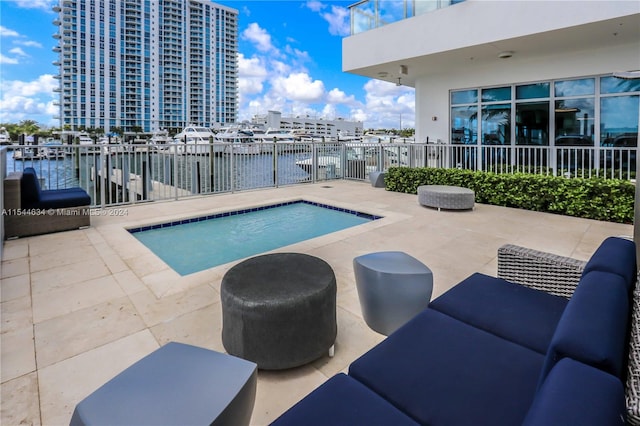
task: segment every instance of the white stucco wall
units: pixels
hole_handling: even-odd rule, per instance
[[[452,69],[446,73],[418,78],[416,82],[416,140],[423,142],[428,135],[429,140],[439,139],[448,142],[450,125],[449,102],[450,90],[522,83],[603,75],[618,71],[639,69],[640,42],[637,43],[600,49],[593,49],[527,59],[522,59],[515,56],[492,64]],[[433,121],[432,117],[437,117],[437,121]]]

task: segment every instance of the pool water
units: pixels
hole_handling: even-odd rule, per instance
[[[183,220],[144,227],[129,229],[129,232],[172,268],[181,275],[186,275],[288,245],[369,222],[381,217],[359,212],[300,200],[285,203]]]

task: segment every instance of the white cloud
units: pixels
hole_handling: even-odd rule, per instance
[[[271,36],[262,28],[256,23],[252,23],[243,31],[242,36],[246,39],[250,41],[255,45],[257,49],[263,52],[267,52],[274,49],[271,40]]]
[[[15,31],[1,25],[0,26],[0,36],[5,37],[19,37],[20,35],[19,33]]]
[[[257,57],[245,58],[241,52],[238,56],[238,77],[242,92],[242,85],[245,89],[244,93],[248,94],[252,94],[261,92],[263,88],[263,81],[267,78],[268,74],[266,67],[261,58]]]
[[[357,112],[358,119],[364,121],[367,128],[398,128],[401,124],[403,128],[410,128],[415,127],[415,89],[404,86],[397,86],[393,83],[377,80],[369,80],[364,86],[366,93],[366,104],[363,110]]]
[[[329,12],[324,12],[328,6],[321,2],[316,0],[310,0],[304,5],[312,11],[319,14],[329,25],[329,34],[337,36],[346,36],[350,34],[350,14],[349,9],[340,6],[332,5]]]
[[[9,52],[14,55],[25,57],[30,55],[28,55],[26,54],[23,49],[19,47],[17,47],[10,49]]]
[[[28,47],[32,47],[41,48],[43,47],[42,44],[36,41],[28,40],[30,41],[14,41],[14,44],[23,46]]]
[[[11,65],[20,63],[16,60],[18,59],[9,57],[0,53],[0,64],[11,64]]]
[[[307,73],[294,73],[286,77],[280,76],[272,81],[272,90],[277,94],[291,100],[310,103],[318,102],[322,100],[325,92],[323,82],[319,80],[313,80]]]
[[[331,12],[323,13],[321,15],[329,24],[329,32],[331,35],[342,36],[346,36],[350,35],[350,14],[348,9],[343,7],[333,5],[331,8]]]
[[[19,7],[27,9],[40,9],[48,12],[52,12],[52,7],[59,2],[55,0],[4,0],[7,1],[11,1],[15,3]]]
[[[336,104],[355,105],[359,103],[356,100],[354,95],[346,95],[346,93],[339,89],[335,88],[331,90],[327,93],[326,101],[330,104]]]
[[[306,3],[307,7],[311,10],[315,12],[319,12],[320,11],[326,7],[324,4],[319,1],[315,0],[311,0]]]
[[[58,112],[57,106],[53,104],[55,98],[53,89],[58,87],[58,82],[49,74],[39,76],[36,80],[27,82],[21,81],[0,81],[0,92],[3,96],[0,100],[0,122],[17,122],[21,120],[28,119],[38,115],[50,117]],[[54,124],[52,122],[43,124]]]

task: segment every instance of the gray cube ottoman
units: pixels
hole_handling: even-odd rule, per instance
[[[430,301],[433,287],[433,274],[429,268],[413,257],[403,252],[395,251],[389,251],[366,254],[355,258],[353,262],[357,289],[360,303],[365,321],[370,328],[387,336],[427,307]]]
[[[336,279],[332,268],[323,260],[309,255],[297,253],[275,253],[253,257],[241,262],[229,269],[222,279],[221,294],[223,322],[222,335],[223,344],[228,353],[257,363],[259,369],[275,370],[296,367],[310,362],[324,355],[331,354],[337,333],[336,312]]]
[[[123,371],[83,400],[76,406],[70,422],[70,426],[93,425],[232,425],[249,425],[256,395],[257,369],[254,363],[228,355],[195,346],[172,342],[165,345]]]

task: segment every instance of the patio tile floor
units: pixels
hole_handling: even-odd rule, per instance
[[[475,271],[496,275],[496,251],[502,244],[511,243],[586,260],[605,237],[612,235],[632,235],[632,226],[477,204],[473,211],[438,211],[418,206],[416,195],[392,193],[363,182],[334,181],[198,198],[176,202],[148,203],[125,207],[125,216],[93,216],[91,228],[4,242],[0,287],[1,347],[1,379],[0,424],[67,425],[76,403],[129,365],[171,340],[224,351],[221,339],[221,312],[219,290],[222,276],[235,262],[183,277],[174,272],[127,232],[127,227],[302,198],[384,216],[380,220],[275,250],[302,252],[322,258],[334,268],[338,283],[337,306],[338,333],[334,358],[324,357],[302,367],[284,371],[260,371],[252,425],[265,425],[334,374],[347,370],[349,363],[385,338],[367,327],[362,318],[353,275],[352,260],[356,256],[375,251],[402,250],[421,260],[434,272],[434,298]]]

